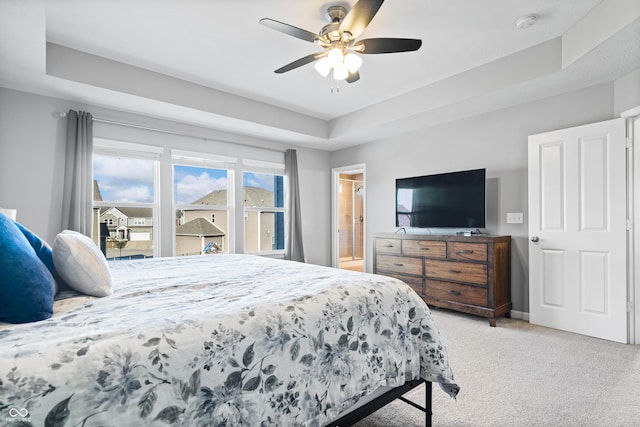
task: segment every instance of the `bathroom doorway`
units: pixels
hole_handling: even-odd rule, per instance
[[[358,271],[364,271],[365,235],[365,187],[364,166],[356,168],[349,168],[345,170],[334,170],[334,250],[334,266],[343,269]]]

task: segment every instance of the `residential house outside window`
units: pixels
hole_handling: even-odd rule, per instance
[[[233,239],[233,199],[232,194],[235,158],[188,152],[180,150],[172,150],[173,166],[173,192],[175,219],[175,255],[182,256],[202,254],[229,253]]]
[[[171,255],[180,256],[222,253],[251,253],[263,255],[283,255],[285,240],[285,192],[283,163],[242,158],[157,146],[94,138],[93,170],[94,180],[94,224],[92,237],[105,253],[108,259],[131,259]],[[161,245],[160,236],[169,236],[168,240]],[[161,231],[160,220],[161,212],[165,229]]]
[[[253,161],[245,159],[243,177],[243,198],[245,243],[245,253],[277,253],[284,252],[285,233],[284,226],[285,211],[284,202],[284,165]]]
[[[94,139],[93,169],[94,183],[94,194],[93,201],[94,215],[93,240],[100,245],[108,260],[147,258],[157,256],[157,229],[159,158],[162,148],[109,140]]]

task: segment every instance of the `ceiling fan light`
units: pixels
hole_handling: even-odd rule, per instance
[[[331,48],[327,56],[329,63],[332,67],[336,67],[337,66],[343,62],[343,53],[341,49],[339,48]]]
[[[345,65],[341,63],[336,66],[333,67],[333,78],[336,80],[343,80],[347,78],[349,74],[349,72],[346,65]]]
[[[348,53],[344,58],[344,63],[350,73],[354,73],[360,69],[362,63],[362,59],[357,55],[353,53]]]
[[[315,63],[314,67],[318,73],[325,77],[330,73],[331,69],[330,61],[327,57],[323,57]]]

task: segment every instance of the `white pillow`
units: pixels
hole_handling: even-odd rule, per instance
[[[60,276],[70,287],[79,292],[89,295],[101,297],[112,295],[112,277],[106,259],[95,243],[85,235],[71,230],[65,230],[57,235],[53,243],[52,252],[55,269]]]

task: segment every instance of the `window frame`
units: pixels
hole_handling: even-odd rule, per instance
[[[182,150],[180,149],[171,149],[171,168],[172,210],[174,217],[177,210],[204,210],[209,211],[211,215],[215,215],[215,211],[227,211],[226,247],[224,248],[223,253],[235,253],[235,238],[236,234],[235,219],[235,171],[238,160],[236,157],[224,156],[214,154]],[[209,205],[177,204],[175,198],[175,166],[197,167],[211,169],[226,170],[227,174],[227,205]],[[177,227],[175,219],[173,220],[172,235],[172,250],[173,256],[177,256],[176,231]]]
[[[282,213],[284,217],[283,224],[286,223],[287,213],[286,205],[287,191],[284,163],[268,162],[244,158],[242,162],[242,191],[244,196],[244,181],[245,173],[268,174],[266,175],[278,176],[282,178],[283,203],[283,207],[268,207],[248,206],[242,205],[242,215],[245,225],[248,220],[248,213],[255,212],[259,215],[263,213],[274,213],[272,214]],[[271,256],[284,256],[285,252],[284,243],[282,249],[261,250],[255,251],[248,251],[246,247],[246,225],[243,228],[243,240],[244,252],[249,254]],[[261,234],[259,230],[257,247],[260,248],[261,244]],[[285,243],[287,235],[286,227],[283,227],[283,237]],[[258,221],[258,230],[260,229],[260,221]],[[274,199],[274,205],[276,204]]]
[[[112,139],[98,138],[94,138],[91,165],[92,171],[94,167],[94,155],[135,159],[146,160],[152,161],[153,173],[153,202],[130,202],[96,201],[92,199],[92,209],[96,208],[100,209],[105,207],[142,208],[150,208],[152,211],[152,234],[153,248],[152,257],[156,258],[160,257],[162,244],[161,239],[161,211],[160,188],[160,177],[161,159],[164,149],[158,146],[133,143]],[[99,229],[99,224],[93,226],[93,230]],[[118,221],[118,228],[122,223],[122,221]],[[92,172],[92,181],[94,180]]]

